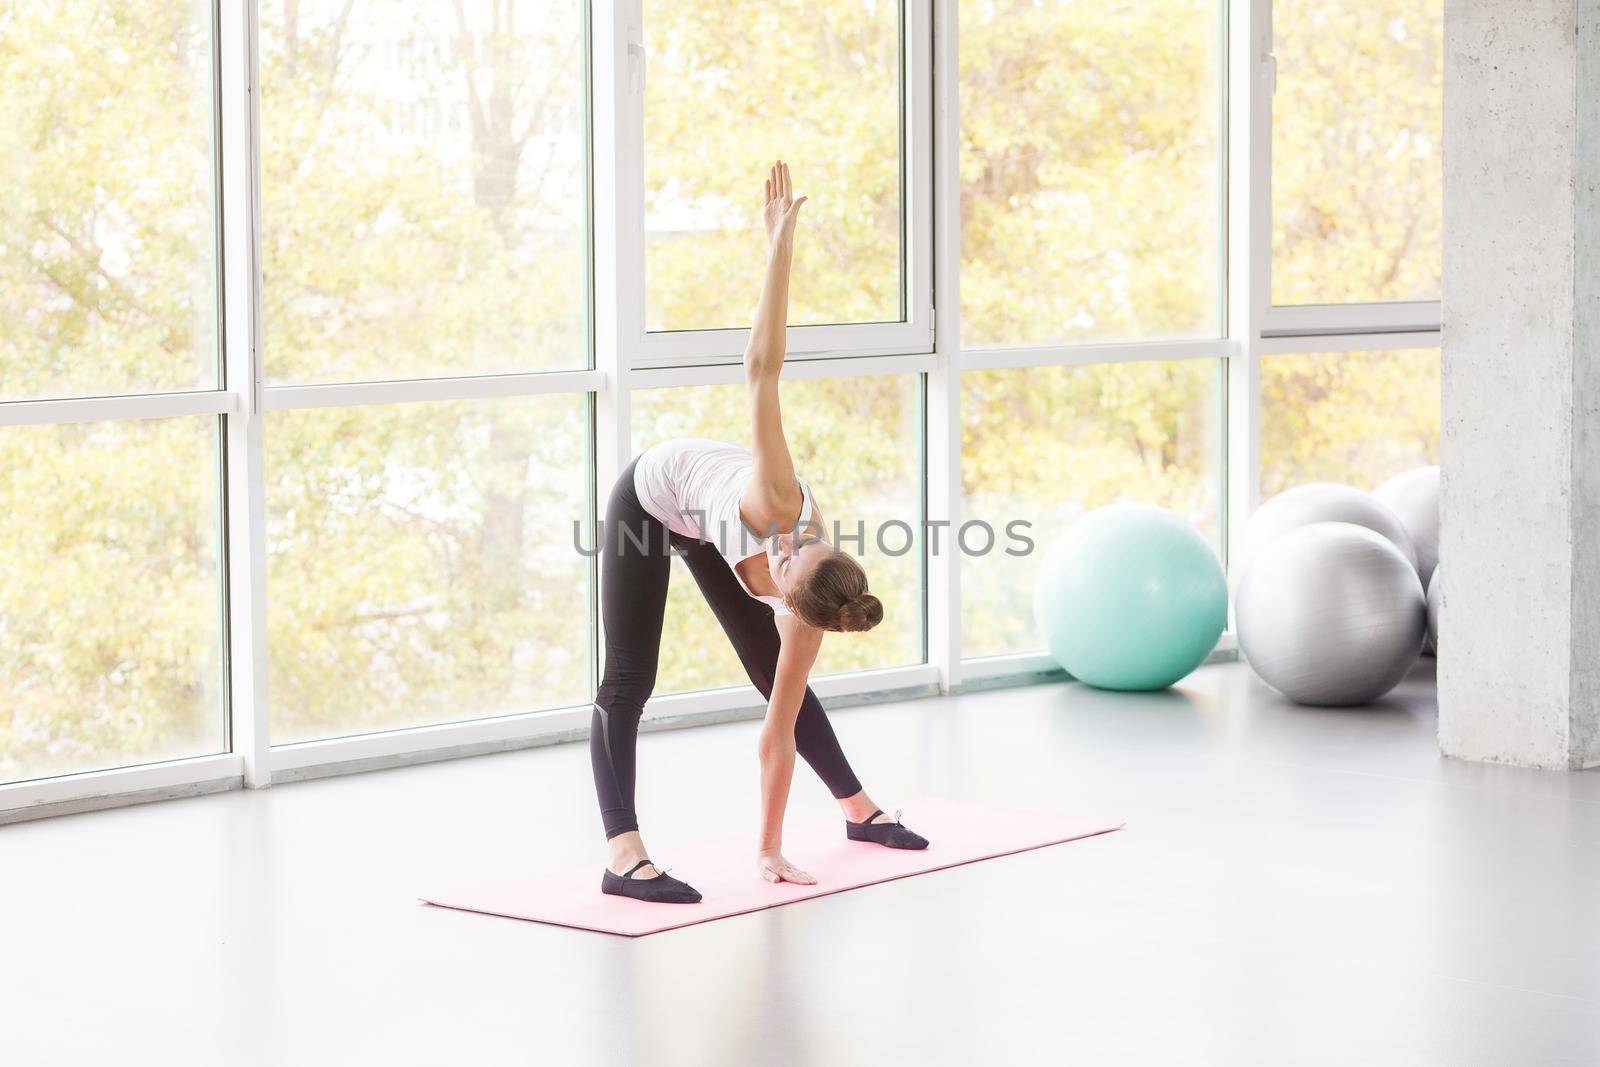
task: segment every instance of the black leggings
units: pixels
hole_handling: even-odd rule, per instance
[[[770,697],[781,643],[771,608],[748,595],[714,545],[676,534],[642,508],[634,487],[634,460],[618,479],[609,497],[601,543],[601,602],[605,641],[604,670],[592,717],[590,748],[597,794],[608,839],[638,828],[634,799],[637,737],[641,715],[655,683],[670,571],[670,546],[681,554],[740,659],[748,677],[764,697]],[[795,725],[795,747],[836,798],[850,797],[861,790],[818,699],[808,685]]]

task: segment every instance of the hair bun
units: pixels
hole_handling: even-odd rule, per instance
[[[846,601],[839,606],[836,621],[839,630],[849,632],[870,630],[881,622],[883,615],[883,608],[881,602],[876,596],[869,593],[864,593]]]

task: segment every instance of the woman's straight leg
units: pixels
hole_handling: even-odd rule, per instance
[[[764,697],[771,696],[781,642],[770,608],[749,596],[715,546],[705,542],[679,542],[686,563],[735,650],[751,682]],[[816,772],[835,798],[844,799],[862,791],[861,785],[844,754],[820,701],[808,685],[794,726],[796,750]]]
[[[631,463],[611,490],[600,542],[601,613],[604,630],[604,668],[592,713],[590,747],[597,796],[608,839],[639,828],[634,802],[637,739],[640,717],[655,683],[670,571],[669,530],[642,508],[635,491]]]

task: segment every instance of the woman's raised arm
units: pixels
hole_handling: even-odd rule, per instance
[[[771,168],[765,187],[763,218],[769,249],[761,292],[744,360],[751,407],[754,474],[743,501],[747,521],[762,534],[775,523],[783,533],[798,513],[801,497],[795,481],[795,471],[782,426],[778,384],[786,349],[788,296],[794,236],[799,210],[807,198],[794,196],[787,165],[780,161]]]

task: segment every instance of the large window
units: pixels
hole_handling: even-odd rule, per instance
[[[195,417],[0,429],[0,782],[218,752],[225,748],[222,698],[216,420]]]
[[[587,299],[582,5],[561,0],[526,3],[418,0],[264,0],[261,13],[263,234],[266,371],[271,382],[351,381],[531,371],[584,366]]]
[[[794,161],[799,192],[809,196],[796,258],[789,322],[795,325],[900,321],[902,317],[901,5],[891,0],[751,3],[744,0],[644,0],[644,23],[650,58],[644,105],[646,276],[646,328],[663,331],[746,327],[755,301],[762,269],[759,180],[765,162],[780,158]]]
[[[1085,5],[1039,0],[961,0],[960,13],[960,343],[965,350],[959,405],[962,520],[995,532],[991,548],[974,533],[960,557],[960,654],[976,659],[1041,649],[1033,620],[1033,581],[1039,558],[1064,528],[1090,509],[1122,500],[1173,508],[1217,546],[1221,521],[1222,380],[1219,359],[1142,359],[1133,346],[1223,338],[1225,285],[1223,8],[1210,0]],[[1128,345],[1125,362],[1093,366],[1072,346]]]
[[[268,428],[267,457],[271,683],[274,741],[287,742],[581,704],[589,698],[588,565],[575,547],[573,524],[585,531],[589,492],[584,398],[558,396],[319,409],[276,415]]]
[[[763,273],[760,185],[773,158],[789,160],[806,204],[796,251],[783,414],[797,465],[886,608],[882,626],[823,642],[822,691],[853,695],[1033,672],[1047,666],[1031,617],[1039,554],[1084,511],[1125,500],[1172,508],[1223,554],[1261,498],[1311,480],[1372,484],[1438,457],[1442,5],[1436,0],[1278,2],[997,0],[706,0],[259,0],[84,0],[11,5],[0,13],[0,609],[0,810],[109,792],[270,781],[323,768],[566,736],[584,725],[600,662],[593,532],[610,479],[637,451],[675,435],[748,440],[748,404],[737,366]],[[749,699],[743,670],[685,568],[675,563],[657,689],[676,714],[726,709]]]
[[[968,346],[1023,345],[1217,337],[1222,333],[1221,92],[1221,16],[1215,0],[1130,0],[1093,4],[1037,0],[963,0],[960,5],[962,340]]]
[[[218,368],[213,290],[215,264],[210,6],[168,0],[87,0],[71,3],[8,4],[0,16],[0,280],[0,400],[133,393],[218,386]]]
[[[871,632],[831,635],[824,641],[815,674],[903,665],[922,661],[922,557],[919,443],[921,432],[919,376],[909,375],[790,382],[784,385],[784,427],[801,474],[812,488],[831,540],[836,528],[844,534],[836,544],[862,561],[872,590],[884,603],[885,621]],[[746,676],[685,566],[674,560],[657,691],[666,692],[742,684]],[[640,449],[670,437],[699,436],[736,442],[749,441],[749,419],[743,385],[643,390],[634,396],[635,441]]]
[[[69,4],[10,4],[0,14],[0,285],[0,784],[225,751],[218,419],[224,403],[198,392],[219,387],[217,327],[211,6],[163,0],[87,0]],[[192,399],[140,395],[191,391]]]
[[[1186,360],[975,372],[964,376],[962,402],[963,523],[982,522],[996,534],[994,544],[984,552],[985,538],[974,532],[962,557],[962,651],[972,657],[1034,650],[1043,647],[1033,621],[1033,578],[1042,555],[1071,522],[1095,507],[1132,500],[1169,508],[1185,518],[1216,548],[1220,530],[1220,368],[1217,362]]]
[[[573,524],[587,525],[591,480],[589,402],[584,392],[491,396],[432,403],[446,380],[589,366],[585,18],[581,3],[411,0],[264,4],[262,19],[262,139],[265,368],[270,384],[414,380],[405,396],[355,384],[328,407],[315,390],[272,390],[315,407],[270,412],[265,431],[271,729],[277,745],[582,704],[590,687],[589,563],[575,545]]]
[[[1271,103],[1271,231],[1269,341],[1261,361],[1260,498],[1312,481],[1340,481],[1365,489],[1404,469],[1437,462],[1440,430],[1440,359],[1438,336],[1442,235],[1443,4],[1436,0],[1300,0],[1273,5],[1272,24],[1277,76]]]
[[[1273,5],[1273,25],[1278,77],[1272,104],[1272,301],[1277,304],[1339,304],[1355,302],[1438,300],[1441,278],[1443,5],[1439,0],[1294,0]]]

